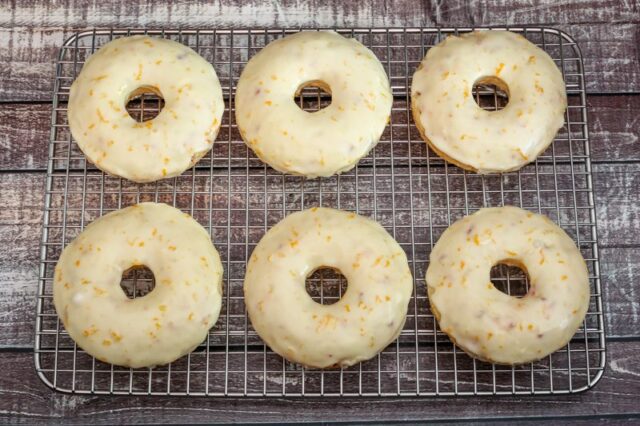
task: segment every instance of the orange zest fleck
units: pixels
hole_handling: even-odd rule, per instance
[[[138,81],[141,80],[143,70],[143,66],[142,64],[138,64],[138,71],[134,79]]]
[[[97,110],[96,108],[96,113],[99,118],[99,120],[103,123],[108,123],[109,121],[105,119],[99,108]]]
[[[519,148],[518,147],[517,151],[519,155],[520,155],[523,160],[527,161],[529,158],[528,156],[524,154],[522,150]]]
[[[84,330],[83,331],[83,335],[86,337],[88,337],[96,333],[98,330],[93,324],[92,326]]]

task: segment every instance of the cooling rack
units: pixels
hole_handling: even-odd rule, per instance
[[[411,76],[428,49],[449,35],[474,30],[470,28],[406,28],[398,29],[339,29],[343,35],[356,38],[373,50],[386,68],[395,98],[390,121],[377,147],[350,172],[329,178],[310,180],[283,175],[264,165],[243,143],[234,121],[233,92],[244,63],[269,42],[300,29],[192,30],[96,30],[77,33],[63,44],[56,68],[37,303],[35,362],[38,375],[50,388],[69,393],[98,394],[241,396],[411,396],[505,394],[567,394],[589,389],[602,377],[605,360],[605,343],[582,58],[578,46],[569,36],[557,30],[545,28],[511,28],[548,52],[564,74],[569,102],[565,123],[550,147],[534,162],[518,171],[499,175],[480,176],[446,163],[426,147],[412,121],[409,98]],[[52,306],[52,275],[60,252],[87,224],[108,212],[142,201],[166,202],[192,214],[210,233],[225,266],[223,306],[220,318],[203,343],[194,352],[168,365],[152,369],[127,369],[98,362],[76,346],[65,331]],[[311,370],[287,362],[264,346],[248,321],[243,301],[242,286],[246,261],[262,235],[288,213],[319,205],[358,212],[380,222],[406,251],[415,280],[406,325],[398,339],[373,359],[345,369]],[[480,208],[512,204],[549,216],[575,240],[588,264],[592,301],[584,323],[568,345],[539,362],[513,367],[499,366],[474,360],[455,347],[440,330],[429,309],[424,277],[431,248],[451,222]],[[148,184],[137,184],[105,175],[87,162],[69,133],[66,107],[70,85],[89,55],[112,38],[141,33],[170,38],[192,47],[215,66],[223,88],[226,108],[221,130],[211,153],[179,177]],[[307,291],[320,303],[336,302],[347,285],[343,277],[329,270],[320,270],[307,280]],[[500,290],[517,297],[525,294],[529,283],[521,270],[500,265],[492,269],[492,280]],[[153,275],[140,269],[123,275],[122,288],[131,297],[141,297],[153,288]],[[156,116],[163,102],[149,93],[131,101],[127,110],[140,121]],[[475,99],[484,109],[497,110],[507,104],[505,94],[488,85],[474,88]],[[330,104],[330,95],[309,87],[298,98],[302,109],[313,111]]]

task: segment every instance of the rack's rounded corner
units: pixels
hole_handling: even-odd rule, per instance
[[[37,376],[44,385],[51,390],[62,393],[67,394],[72,394],[71,390],[61,388],[54,384],[47,376],[41,367],[39,356],[40,355],[36,350],[34,353],[34,363],[35,371]]]

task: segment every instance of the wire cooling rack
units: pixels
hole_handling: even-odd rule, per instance
[[[543,28],[512,28],[548,52],[564,74],[569,100],[565,124],[550,147],[533,163],[516,172],[485,176],[466,172],[438,158],[421,139],[411,117],[409,94],[411,76],[428,49],[449,35],[473,30],[469,28],[451,29],[339,29],[343,35],[356,38],[373,50],[388,71],[394,96],[391,120],[375,150],[350,172],[329,178],[310,180],[280,174],[265,165],[244,145],[234,122],[233,92],[245,61],[271,41],[298,30],[214,30],[182,31],[96,30],[75,34],[63,45],[56,69],[37,306],[35,357],[37,373],[47,385],[59,391],[87,394],[130,394],[237,396],[387,396],[499,394],[563,394],[587,390],[601,378],[606,360],[582,58],[575,42],[561,31]],[[169,365],[151,369],[118,368],[95,360],[75,345],[61,325],[52,303],[52,276],[60,252],[87,224],[108,212],[142,201],[166,202],[192,214],[210,233],[223,261],[225,271],[222,313],[206,341],[192,353]],[[379,221],[405,249],[414,278],[414,289],[405,326],[399,338],[373,359],[345,369],[311,370],[287,362],[264,346],[247,319],[242,293],[246,260],[263,234],[288,213],[319,205],[354,211]],[[566,347],[538,362],[514,367],[498,366],[475,360],[456,348],[440,330],[429,309],[424,279],[431,248],[451,222],[484,206],[500,206],[508,203],[550,216],[578,243],[590,271],[591,303],[584,324]],[[138,184],[105,175],[86,161],[69,132],[66,107],[70,85],[89,55],[112,38],[141,33],[170,38],[188,45],[213,64],[222,84],[226,105],[222,128],[211,153],[179,177],[148,184]],[[343,277],[329,270],[320,270],[308,279],[307,288],[314,299],[322,303],[336,302],[347,285]],[[492,279],[498,288],[517,297],[527,293],[527,277],[520,270],[499,265],[492,270]],[[126,272],[121,285],[130,297],[141,297],[153,288],[153,276],[144,270]],[[152,118],[163,105],[152,93],[133,100],[128,106],[130,114],[140,120]],[[506,103],[505,94],[488,85],[474,89],[475,100],[485,109],[501,109]],[[330,95],[309,87],[298,97],[302,109],[313,111],[330,103]]]

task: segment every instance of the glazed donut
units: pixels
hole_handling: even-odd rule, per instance
[[[224,106],[221,87],[213,67],[189,47],[173,41],[145,36],[133,36],[114,40],[106,44],[88,59],[70,89],[68,108],[68,119],[71,132],[79,147],[91,162],[105,172],[137,182],[149,182],[178,175],[193,165],[210,150],[219,129]],[[153,92],[164,98],[165,106],[153,120],[138,122],[127,113],[126,104],[130,99],[146,92]]]
[[[313,368],[346,367],[371,358],[397,338],[403,327],[413,287],[413,283],[406,256],[401,247],[378,223],[353,213],[326,208],[315,208],[291,214],[270,229],[255,248],[248,263],[244,286],[245,303],[253,328],[272,350],[289,360]],[[322,266],[338,269],[347,279],[348,287],[341,299],[333,305],[323,305],[314,301],[305,290],[305,279]]]
[[[190,216],[166,204],[143,203],[107,214],[92,223],[63,250],[55,269],[53,295],[55,308],[71,338],[88,353],[101,361],[128,367],[150,367],[171,362],[195,349],[206,337],[209,330],[216,322],[220,311],[222,291],[221,282],[223,271],[219,256],[210,239],[209,233]],[[120,286],[123,271],[146,265],[155,275],[155,288],[143,297],[129,299]]]
[[[548,54],[521,36],[507,31],[475,31],[458,37],[452,36],[429,50],[414,75],[411,88],[413,118],[422,136],[437,154],[460,167],[480,173],[503,172],[516,170],[533,161],[553,140],[558,129],[563,126],[567,99],[562,74]],[[492,83],[509,95],[508,105],[500,111],[488,111],[479,107],[473,99],[472,90],[475,83]]]
[[[237,86],[235,101],[236,121],[243,139],[259,158],[278,171],[312,178],[320,176],[326,177],[349,170],[377,144],[389,119],[393,99],[388,79],[384,69],[374,54],[355,39],[348,39],[331,31],[297,33],[274,41],[249,60],[242,73]],[[301,110],[294,101],[294,96],[305,86],[321,87],[332,95],[332,102],[328,107],[312,113]]]
[[[588,271],[580,252],[570,237],[547,217],[514,207],[484,208],[454,223],[443,234],[431,252],[426,278],[431,308],[442,330],[467,353],[482,360],[502,364],[518,364],[530,362],[546,356],[567,344],[585,318],[590,299]],[[528,293],[522,298],[512,297],[496,289],[490,280],[490,269],[498,263],[518,266],[528,274],[530,285]]]

